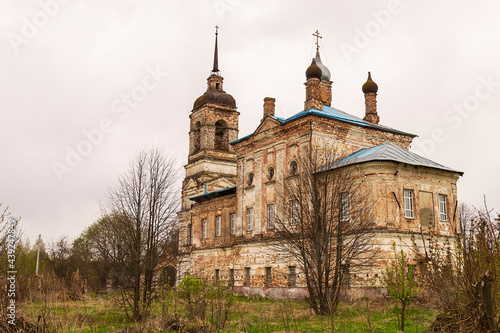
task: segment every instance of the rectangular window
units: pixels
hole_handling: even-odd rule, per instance
[[[207,219],[203,219],[202,222],[202,237],[203,239],[207,238]]]
[[[246,286],[250,286],[250,267],[245,267],[245,284]]]
[[[266,267],[266,283],[267,287],[271,287],[272,285],[272,274],[271,267]]]
[[[236,232],[236,215],[237,214],[234,213],[230,214],[230,222],[231,234],[235,234]]]
[[[404,213],[406,218],[414,218],[414,194],[413,190],[404,190]]]
[[[298,223],[299,212],[298,211],[298,200],[295,200],[295,199],[291,201],[291,217],[290,224],[293,225],[297,225]]]
[[[267,213],[268,227],[269,229],[273,229],[274,227],[274,204],[268,204],[267,207]]]
[[[215,282],[217,283],[219,280],[219,269],[215,269]]]
[[[234,286],[235,279],[234,274],[234,270],[232,267],[230,270],[230,285],[231,287]]]
[[[345,193],[341,193],[340,211],[341,217],[341,221],[348,221],[350,218],[350,212],[349,193],[347,192],[343,192]]]
[[[295,287],[296,285],[296,266],[289,266],[289,277],[290,287]]]
[[[347,288],[350,288],[350,266],[349,264],[345,264],[343,268],[343,286]]]
[[[221,236],[221,216],[216,216],[215,231],[215,236]]]
[[[447,196],[445,195],[440,194],[439,197],[439,217],[440,221],[446,221],[448,220],[447,213]]]
[[[247,231],[252,231],[253,229],[253,208],[247,208]]]

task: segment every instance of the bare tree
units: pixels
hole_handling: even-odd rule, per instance
[[[478,332],[498,332],[500,328],[500,285],[499,281],[500,273],[500,244],[498,230],[485,201],[483,209],[475,209],[467,215],[467,228],[463,228],[463,232],[456,237],[455,244],[446,251],[436,243],[431,249],[430,261],[427,265],[425,275],[428,288],[442,314],[438,316],[431,328],[435,331]]]
[[[55,241],[50,243],[48,249],[48,254],[49,258],[48,263],[48,268],[52,270],[56,276],[58,278],[68,283],[68,280],[77,268],[72,265],[71,249],[71,245],[68,239],[68,236],[61,236]]]
[[[289,254],[299,263],[303,270],[309,294],[308,302],[316,314],[326,315],[335,312],[340,299],[342,287],[348,287],[350,283],[350,271],[359,269],[367,264],[375,254],[369,245],[373,234],[373,218],[371,206],[367,198],[367,192],[361,179],[355,173],[352,167],[335,164],[335,149],[310,149],[302,157],[297,165],[291,165],[291,176],[283,181],[284,189],[280,192],[280,208],[276,217],[278,242],[277,249]]]
[[[109,242],[114,242],[111,252],[107,252],[109,261],[122,271],[121,278],[123,299],[132,311],[132,320],[137,321],[143,319],[148,313],[157,288],[155,272],[169,257],[169,246],[170,234],[175,231],[176,221],[176,215],[179,205],[177,182],[178,176],[174,160],[165,157],[158,148],[140,151],[132,162],[127,173],[120,177],[118,185],[110,190],[108,202],[103,215],[110,234]]]

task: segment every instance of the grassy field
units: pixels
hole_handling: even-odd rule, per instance
[[[236,297],[223,332],[397,332],[397,316],[394,314],[392,304],[380,301],[361,300],[350,304],[341,303],[337,312],[333,317],[318,316],[311,312],[306,302],[298,301],[282,301],[258,298]],[[128,321],[125,311],[120,305],[118,295],[108,294],[99,296],[87,295],[80,301],[39,300],[20,304],[17,314],[32,323],[38,323],[47,327],[47,332],[168,332],[165,328],[171,318],[180,318],[180,322],[186,324],[190,320],[183,319],[185,315],[182,302],[172,297],[157,301],[153,310],[151,318],[140,324],[132,324]],[[423,332],[430,324],[437,314],[435,311],[424,306],[412,306],[407,313],[406,332]]]

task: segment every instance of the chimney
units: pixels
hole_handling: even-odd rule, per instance
[[[264,98],[263,113],[263,120],[268,116],[275,116],[275,98],[270,97],[266,97]]]
[[[372,80],[370,72],[368,72],[368,77],[367,81],[363,84],[362,88],[365,98],[365,115],[364,120],[374,124],[378,124],[380,120],[377,111],[376,97],[378,89],[378,85]]]

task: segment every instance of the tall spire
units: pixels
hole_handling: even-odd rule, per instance
[[[215,43],[214,60],[212,72],[213,75],[219,75],[218,60],[218,31],[219,27],[217,26],[214,28],[216,29],[215,36]]]

